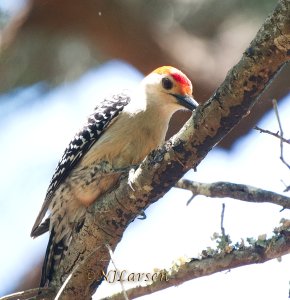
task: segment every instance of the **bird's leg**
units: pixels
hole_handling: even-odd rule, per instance
[[[121,168],[117,168],[116,170],[121,173],[121,179],[125,177],[128,173],[128,184],[133,191],[135,191],[135,190],[132,185],[134,181],[134,177],[136,169],[140,166],[137,164],[134,165],[131,165],[127,167]]]
[[[134,179],[135,171],[137,168],[136,169],[132,168],[131,168],[128,175],[128,184],[133,191],[135,191],[134,187],[133,189],[133,185]]]
[[[130,165],[125,167],[114,167],[107,161],[101,161],[103,162],[98,162],[97,164],[93,166],[93,170],[96,174],[98,172],[104,174],[108,174],[119,173],[122,175],[126,175],[126,173],[130,173],[132,169],[133,171],[137,169],[139,165],[138,164],[134,165]]]
[[[126,177],[128,173],[128,183],[132,190],[134,191],[134,189],[132,186],[132,184],[134,180],[134,175],[136,170],[139,166],[139,164],[134,164],[124,167],[114,167],[107,161],[102,161],[94,166],[93,168],[93,172],[95,173],[108,174],[120,174],[120,180]]]
[[[114,169],[115,172],[122,173],[124,174],[129,173],[129,175],[130,177],[130,173],[132,173],[133,171],[133,175],[135,171],[139,166],[139,164],[134,164],[136,165],[132,165],[122,168],[118,168]]]
[[[128,184],[133,191],[135,191],[134,186],[133,188],[133,183],[135,179],[134,176],[135,178],[135,172],[139,166],[140,165],[132,165],[129,167],[124,169],[126,169],[127,172],[129,168],[128,180]],[[140,212],[140,217],[137,218],[140,220],[145,220],[147,217],[144,210],[142,210],[141,214]]]

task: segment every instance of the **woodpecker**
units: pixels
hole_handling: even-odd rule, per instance
[[[51,281],[52,277],[68,248],[73,232],[80,229],[84,221],[87,208],[102,195],[112,189],[118,182],[121,175],[132,167],[140,164],[145,157],[164,142],[170,119],[174,112],[181,109],[193,110],[199,105],[192,97],[192,84],[185,74],[172,66],[163,66],[155,70],[142,80],[138,87],[130,93],[125,92],[106,98],[99,104],[88,118],[86,123],[74,137],[66,149],[58,164],[47,191],[45,199],[31,232],[32,237],[36,237],[48,231],[50,232],[50,236],[43,265],[40,286],[45,286]]]

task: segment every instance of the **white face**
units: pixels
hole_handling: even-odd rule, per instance
[[[191,107],[193,108],[193,105],[197,106],[198,105],[194,100],[191,95],[192,91],[192,87],[190,82],[187,78],[186,84],[181,83],[176,81],[170,74],[159,74],[153,72],[143,79],[142,84],[146,91],[147,99],[152,102],[151,104],[155,106],[159,106],[160,105],[168,107],[168,109],[174,111]],[[147,104],[150,105],[150,103]]]

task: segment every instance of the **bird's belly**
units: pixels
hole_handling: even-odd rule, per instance
[[[122,125],[120,121],[114,123],[110,129],[113,129],[108,133],[104,133],[98,141],[94,144],[90,150],[81,160],[76,170],[71,174],[72,186],[76,199],[85,206],[89,206],[99,197],[103,194],[111,190],[116,184],[122,173],[129,171],[130,167],[140,164],[150,151],[158,147],[162,139],[162,134],[152,135],[152,131],[143,129],[137,133],[133,130]]]
[[[141,124],[131,124],[123,123],[123,120],[120,118],[108,129],[92,147],[88,153],[84,156],[80,162],[80,167],[86,167],[106,160],[113,168],[123,168],[138,164],[148,155],[150,151],[158,147],[163,142],[166,130],[162,130],[154,131],[149,128],[144,128],[139,125]]]

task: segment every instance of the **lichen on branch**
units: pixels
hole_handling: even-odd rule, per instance
[[[123,233],[130,222],[150,205],[161,197],[191,168],[196,168],[205,156],[241,119],[247,115],[259,97],[285,62],[289,61],[290,51],[290,0],[284,0],[279,2],[274,12],[265,22],[254,39],[244,53],[239,63],[230,70],[225,80],[215,93],[204,105],[200,106],[178,134],[164,144],[162,148],[151,152],[133,175],[132,187],[126,183],[128,179],[124,178],[116,189],[105,195],[91,207],[87,214],[83,228],[74,235],[68,252],[52,282],[53,286],[60,287],[69,273],[98,247],[98,253],[88,262],[86,267],[81,270],[74,272],[63,293],[61,299],[69,299],[73,296],[80,295],[89,299],[96,289],[100,281],[87,275],[88,269],[98,275],[109,265],[109,255],[105,244],[109,244],[113,251],[121,239]]]
[[[167,273],[167,280],[158,280],[147,285],[139,286],[126,290],[127,296],[132,299],[153,293],[160,290],[181,284],[186,281],[213,274],[218,272],[225,271],[242,266],[260,263],[263,263],[274,258],[278,258],[286,254],[290,253],[290,220],[282,220],[282,224],[278,227],[274,229],[274,233],[272,237],[268,238],[261,238],[265,235],[260,235],[259,239],[248,239],[248,245],[245,245],[244,241],[234,244],[229,244],[223,247],[224,248],[218,247],[214,249],[209,248],[203,251],[201,257],[197,259],[184,259],[180,264],[181,258],[169,270],[165,270]],[[122,300],[123,294],[119,293],[102,299],[103,300]],[[222,236],[217,236],[218,241]]]

